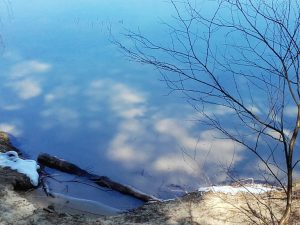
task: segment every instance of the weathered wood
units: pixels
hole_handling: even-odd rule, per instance
[[[9,168],[1,168],[0,166],[0,182],[3,183],[7,183],[13,185],[14,189],[17,190],[21,190],[26,191],[30,189],[35,188],[34,187],[30,181],[30,179],[25,175]],[[4,132],[0,131],[0,153],[4,153],[10,151],[16,151],[20,156],[21,152],[21,151],[15,147],[13,145],[11,142],[8,134]]]
[[[79,176],[88,176],[89,174],[88,172],[80,168],[74,164],[58,158],[54,156],[49,155],[49,154],[44,153],[39,155],[37,160],[40,165],[52,168],[66,173],[73,174]]]
[[[120,192],[120,193],[134,197],[138,199],[146,202],[151,201],[159,201],[159,200],[152,196],[147,195],[136,190],[130,187],[111,180],[111,179],[105,176],[100,176],[93,174],[90,173],[82,169],[74,164],[50,155],[48,154],[40,154],[37,161],[41,165],[51,168],[64,172],[82,177],[86,177],[87,178],[91,181],[100,186],[104,187]]]

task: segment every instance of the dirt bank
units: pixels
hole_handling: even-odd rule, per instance
[[[197,193],[191,193],[179,199],[158,203],[151,203],[130,212],[124,213],[114,216],[100,216],[96,218],[84,215],[71,215],[63,212],[52,203],[48,205],[46,198],[44,208],[36,202],[27,198],[28,193],[23,193],[15,192],[9,184],[1,182],[0,187],[0,224],[6,225],[13,224],[19,225],[24,224],[40,225],[53,224],[57,225],[62,224],[99,224],[103,225],[150,224],[158,225],[165,224],[175,225],[192,224],[210,225],[217,224],[254,224],[254,220],[258,221],[254,212],[250,212],[249,207],[255,210],[257,214],[260,213],[268,218],[268,211],[261,205],[266,203],[272,210],[276,216],[281,211],[284,204],[281,193],[277,192],[254,196],[248,193],[242,193],[234,195],[210,192],[205,194]],[[289,224],[299,224],[300,203],[299,198],[295,196],[294,203],[293,221]],[[259,200],[262,203],[258,204]]]

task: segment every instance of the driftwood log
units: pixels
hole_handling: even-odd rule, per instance
[[[74,164],[50,155],[48,154],[40,154],[37,160],[40,165],[55,169],[63,172],[75,175],[80,177],[84,177],[88,179],[98,185],[102,187],[108,188],[126,195],[128,195],[145,202],[154,201],[158,201],[160,200],[152,196],[147,195],[136,190],[135,189],[125,185],[119,183],[112,180],[105,176],[100,176],[93,174],[90,173],[85,170],[82,169]]]
[[[31,183],[29,178],[25,175],[9,168],[1,168],[0,166],[0,181],[1,183],[5,183],[13,185],[14,189],[17,190],[21,190],[25,191],[34,188],[34,187]],[[4,132],[0,132],[0,153],[4,153],[10,151],[15,151],[20,155],[18,156],[22,155],[20,150],[13,146],[11,142],[8,134]]]

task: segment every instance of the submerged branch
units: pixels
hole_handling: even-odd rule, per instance
[[[76,175],[80,177],[85,177],[96,184],[103,187],[108,188],[126,195],[128,195],[145,202],[154,201],[161,201],[153,196],[151,196],[143,193],[131,187],[116,182],[105,176],[101,176],[90,173],[87,171],[82,169],[74,164],[50,155],[48,154],[40,154],[38,157],[38,161],[41,165],[61,171],[67,173]]]

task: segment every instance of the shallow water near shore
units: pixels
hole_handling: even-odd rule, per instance
[[[188,124],[193,112],[181,98],[168,96],[168,92],[163,84],[157,71],[152,68],[129,62],[123,58],[116,47],[109,40],[108,29],[120,29],[127,26],[132,27],[143,26],[148,33],[154,29],[153,24],[170,15],[170,5],[163,2],[154,2],[141,3],[133,0],[131,4],[120,1],[78,1],[72,4],[68,1],[48,1],[42,3],[38,1],[19,1],[12,3],[7,2],[8,11],[4,10],[5,5],[2,1],[3,19],[2,31],[3,45],[0,64],[1,72],[0,110],[1,114],[0,129],[12,134],[16,145],[31,158],[35,160],[39,153],[44,152],[54,155],[74,163],[86,170],[105,176],[124,184],[132,186],[144,192],[164,198],[176,195],[178,191],[167,185],[183,185],[198,176],[197,166],[186,163],[182,155],[181,145],[187,145],[194,147],[197,140],[196,128],[192,123]],[[117,193],[74,182],[74,178],[52,170],[54,179],[48,179],[49,184],[54,191],[77,197],[91,199],[122,209],[133,208],[142,203]],[[167,134],[170,126],[176,130],[174,134]],[[171,156],[174,163],[165,163]],[[146,4],[147,11],[140,11]],[[182,135],[182,140],[175,140]],[[156,16],[152,16],[155,10]]]
[[[42,152],[54,155],[73,163],[84,169],[99,175],[107,176],[120,183],[132,186],[141,191],[162,199],[170,198],[212,183],[218,183],[227,179],[222,166],[228,162],[236,166],[239,174],[252,177],[257,163],[246,160],[251,157],[242,147],[227,139],[216,139],[220,134],[198,123],[199,116],[180,95],[171,94],[162,81],[159,72],[150,67],[127,61],[110,39],[109,30],[123,41],[127,42],[120,34],[125,28],[134,29],[140,28],[148,37],[157,38],[162,42],[166,41],[166,34],[159,25],[162,21],[169,22],[174,12],[169,2],[162,1],[116,0],[111,1],[81,0],[76,2],[67,0],[53,1],[22,0],[13,2],[1,1],[2,20],[1,29],[2,44],[0,66],[0,129],[14,135],[13,143],[34,160]],[[54,178],[48,178],[48,184],[54,192],[100,202],[111,207],[123,210],[134,208],[143,203],[118,193],[92,186],[85,181],[53,170],[48,170]],[[218,116],[228,118],[228,124],[233,125],[231,120],[232,112],[220,107],[208,109]]]

